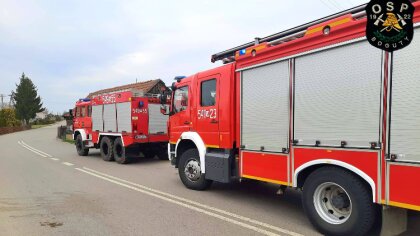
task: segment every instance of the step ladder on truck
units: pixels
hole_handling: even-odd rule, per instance
[[[87,156],[90,148],[100,149],[101,158],[106,161],[115,161],[121,164],[129,163],[133,157],[139,156],[140,152],[145,158],[152,158],[156,156],[160,159],[167,159],[167,145],[168,141],[167,128],[167,116],[162,115],[160,111],[161,106],[159,96],[155,94],[143,94],[143,92],[135,90],[124,91],[98,95],[92,98],[81,99],[77,102],[73,111],[74,115],[73,124],[73,137],[75,141],[77,152],[80,156]]]
[[[282,191],[289,187],[303,190],[302,203],[306,214],[313,225],[322,233],[329,235],[368,235],[375,224],[382,221],[382,234],[396,235],[406,230],[407,218],[406,209],[420,211],[420,190],[417,185],[420,175],[420,2],[414,2],[414,39],[405,49],[391,53],[370,46],[365,37],[366,18],[364,5],[288,30],[215,54],[211,58],[212,62],[221,60],[225,65],[186,77],[177,77],[172,87],[172,101],[169,114],[169,137],[168,151],[171,162],[178,170],[181,181],[190,189],[203,190],[209,187],[213,181],[228,183],[236,180],[251,179],[277,184]]]

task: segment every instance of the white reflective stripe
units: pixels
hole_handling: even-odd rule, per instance
[[[205,159],[206,149],[205,145],[203,141],[197,132],[186,132],[182,133],[180,138],[177,142],[175,150],[176,154],[179,143],[183,140],[190,140],[194,143],[197,148],[198,152],[199,152],[201,169],[202,173],[205,173]]]
[[[355,173],[368,182],[372,189],[373,201],[374,202],[376,202],[376,186],[372,178],[369,176],[364,172],[354,166],[344,162],[336,160],[328,159],[318,159],[320,160],[316,160],[308,162],[298,167],[295,171],[295,173],[293,177],[293,187],[297,187],[297,181],[299,173],[305,169],[311,166],[319,164],[324,164],[340,166],[345,168]]]

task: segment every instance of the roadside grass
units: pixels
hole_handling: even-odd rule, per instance
[[[71,139],[63,139],[63,143],[64,142],[72,144],[75,144],[75,141]]]
[[[75,144],[75,140],[73,140],[73,137],[71,133],[67,133],[61,136],[62,141],[67,143],[74,144]]]
[[[36,129],[41,128],[52,125],[53,124],[46,124],[44,125],[31,125],[31,129]]]

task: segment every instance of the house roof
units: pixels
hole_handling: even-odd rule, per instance
[[[142,92],[147,93],[155,87],[160,82],[164,84],[164,82],[160,79],[156,79],[154,80],[150,80],[142,82],[134,83],[115,87],[106,89],[99,90],[91,93],[88,96],[88,98],[92,98],[94,96],[101,94],[109,93],[113,92],[129,90],[130,89],[134,89],[144,91]]]

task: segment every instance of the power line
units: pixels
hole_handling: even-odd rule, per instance
[[[12,107],[16,104],[14,104],[13,94],[8,95],[0,94],[0,109],[2,109],[8,107]],[[8,102],[6,101],[5,100],[6,97],[10,97]]]
[[[327,0],[330,4],[331,2],[331,5],[335,7],[337,10],[341,10],[341,6],[334,0]]]
[[[330,5],[325,2],[327,0],[320,0],[321,3],[331,10],[333,11],[336,9],[333,9]]]

